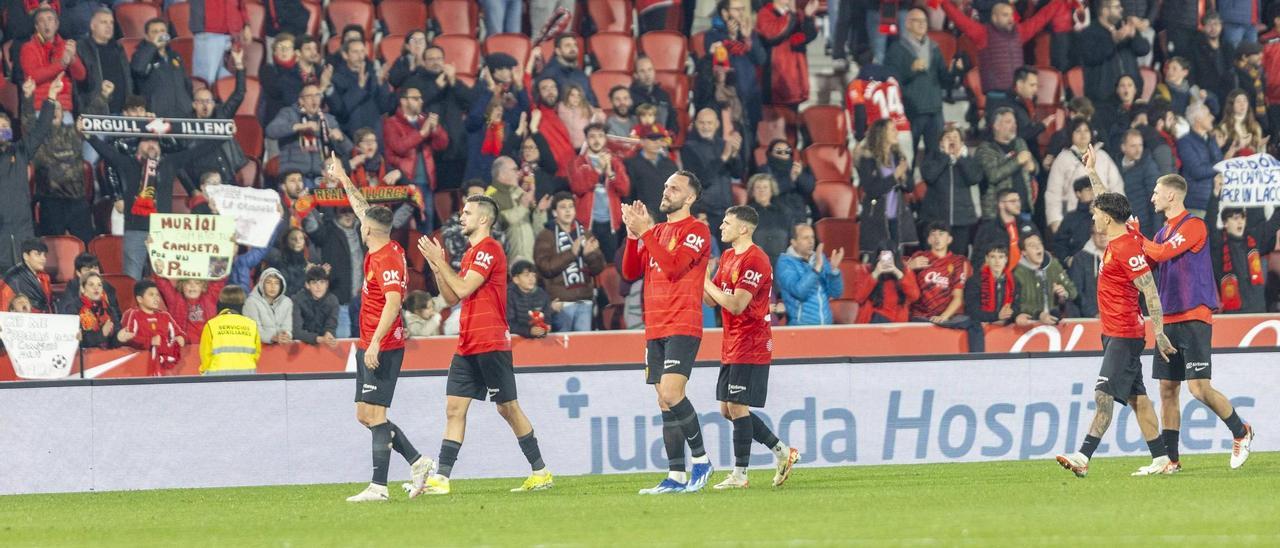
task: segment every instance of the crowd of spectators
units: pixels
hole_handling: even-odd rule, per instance
[[[412,186],[411,199],[393,203],[395,237],[406,245],[420,234],[438,234],[454,262],[468,246],[455,213],[461,197],[482,192],[499,204],[498,235],[510,260],[509,324],[515,336],[634,327],[641,284],[620,278],[621,206],[637,200],[656,213],[666,179],[681,168],[697,174],[705,191],[695,211],[716,236],[727,207],[748,204],[761,216],[756,241],[775,263],[774,322],[792,325],[921,321],[967,331],[971,350],[980,350],[985,327],[1045,325],[1098,314],[1094,288],[1105,243],[1093,229],[1088,207],[1094,197],[1080,156],[1093,145],[1103,186],[1128,197],[1144,234],[1151,236],[1164,220],[1150,205],[1156,177],[1180,172],[1188,182],[1187,208],[1208,219],[1216,279],[1239,297],[1225,298],[1222,313],[1277,311],[1280,287],[1267,264],[1280,222],[1273,206],[1221,207],[1220,160],[1272,151],[1280,115],[1280,0],[1056,0],[895,2],[776,0],[613,1],[636,11],[623,26],[597,19],[589,1],[477,1],[455,14],[404,21],[389,0],[356,11],[348,0],[319,3],[324,21],[311,21],[311,0],[189,0],[188,4],[48,0],[3,3],[5,92],[0,95],[0,308],[79,315],[84,346],[154,348],[158,372],[183,345],[198,345],[207,323],[224,312],[253,321],[261,344],[326,344],[355,335],[365,249],[352,211],[313,203],[313,192],[332,186],[323,174],[326,157],[337,154],[359,187]],[[281,223],[270,247],[241,249],[233,271],[219,281],[168,279],[150,273],[149,213],[218,213],[204,191],[221,183],[275,189],[281,197]],[[84,135],[76,122],[83,115],[236,120],[237,136],[228,141]],[[405,322],[412,337],[457,333],[457,312],[438,298],[420,260],[411,257]],[[846,83],[843,104],[831,109],[817,78]],[[134,295],[117,295],[122,274]],[[461,30],[444,21],[469,18]]]

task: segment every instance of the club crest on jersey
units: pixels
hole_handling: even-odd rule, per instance
[[[676,247],[677,243],[675,238],[672,238],[668,243],[668,251],[674,251],[675,247]]]

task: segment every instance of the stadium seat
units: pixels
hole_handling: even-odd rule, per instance
[[[654,75],[654,80],[658,81],[658,86],[671,95],[671,107],[677,110],[689,110],[689,91],[693,83],[688,74],[667,70],[659,70]]]
[[[686,68],[688,43],[686,37],[678,32],[670,31],[650,31],[640,36],[639,43],[640,50],[653,61],[655,69],[670,71],[685,72]]]
[[[510,55],[523,67],[527,61],[532,50],[532,45],[528,36],[517,33],[504,33],[487,36],[482,45],[483,50],[486,55],[501,52]]]
[[[382,21],[386,34],[393,34],[406,35],[411,31],[425,29],[428,18],[427,4],[421,0],[383,0],[379,5],[377,10],[379,19]]]
[[[858,302],[850,299],[833,299],[830,303],[834,323],[840,325],[855,324],[858,315],[859,307]]]
[[[244,99],[236,112],[236,115],[255,115],[257,110],[261,89],[260,83],[258,79],[254,77],[245,77],[245,90]],[[235,84],[235,76],[229,76],[218,80],[215,85],[213,90],[216,95],[224,100],[234,92]]]
[[[630,73],[634,72],[634,65],[636,54],[636,45],[635,40],[630,34],[618,32],[600,32],[587,39],[587,46],[593,57],[598,70],[620,71]]]
[[[450,218],[457,209],[458,200],[458,192],[451,190],[447,191],[443,190],[439,190],[433,194],[434,206],[437,217],[441,223]]]
[[[453,64],[456,68],[458,73],[474,76],[478,74],[480,58],[480,49],[479,44],[475,38],[465,35],[447,34],[435,37],[434,45],[441,47],[444,51],[445,62]]]
[[[115,289],[121,313],[136,307],[136,301],[133,296],[134,286],[137,282],[131,277],[122,273],[104,273],[103,276],[104,281]]]
[[[689,39],[689,50],[695,61],[700,60],[706,53],[706,46],[705,39],[707,31],[701,31],[693,34]]]
[[[341,46],[341,36],[336,34],[329,37],[325,44],[325,55],[335,55],[339,54]],[[370,61],[374,61],[377,55],[377,51],[370,42],[366,42],[366,46],[367,56]]]
[[[595,278],[596,284],[603,292],[607,299],[608,303],[601,311],[602,327],[607,330],[623,329],[622,315],[624,300],[620,293],[621,277],[615,268],[608,266]]]
[[[383,69],[388,72],[392,66],[399,58],[403,54],[406,35],[385,35],[379,41],[377,47],[377,56],[384,64]]]
[[[331,25],[334,34],[340,33],[344,27],[351,24],[363,26],[366,38],[371,38],[375,13],[373,5],[362,0],[332,0],[326,10],[328,20]]]
[[[928,35],[939,47],[943,60],[949,65],[951,61],[955,58],[958,48],[957,40],[955,36],[952,32],[943,30],[930,30]]]
[[[587,0],[587,12],[599,32],[618,32],[629,33],[633,32],[633,15],[632,3],[628,0]]]
[[[192,75],[192,63],[194,48],[194,42],[192,37],[176,37],[169,44],[169,48],[180,56],[183,60],[184,72],[189,79]]]
[[[843,145],[815,144],[804,149],[803,153],[805,165],[813,172],[815,178],[819,180],[840,180],[848,184],[852,184],[852,165],[851,156],[847,147]]]
[[[837,144],[843,146],[847,145],[849,138],[848,134],[847,119],[843,107],[832,105],[814,105],[805,109],[800,115],[805,132],[807,144]]]
[[[814,224],[814,228],[817,241],[824,244],[825,250],[828,254],[838,248],[844,248],[846,261],[857,260],[859,252],[859,224],[857,220],[850,218],[821,218]],[[846,277],[846,282],[850,279]]]
[[[986,99],[984,91],[982,87],[980,74],[977,68],[972,68],[964,75],[964,85],[969,90],[971,98],[978,112],[979,119],[983,117],[986,109]]]
[[[309,12],[309,16],[307,28],[309,35],[316,37],[320,36],[320,28],[321,24],[324,19],[323,7],[317,2],[302,1],[302,6]]]
[[[188,201],[190,197],[186,190],[180,182],[175,179],[173,183],[172,196],[172,213],[183,214],[191,213]]]
[[[262,40],[264,37],[265,21],[267,14],[265,6],[257,2],[248,1],[244,4],[247,16],[247,23],[255,40]]]
[[[243,45],[245,72],[246,76],[256,78],[259,76],[261,67],[264,63],[266,52],[265,44],[258,39]],[[229,54],[225,60],[225,64],[228,71],[234,73],[234,63]]]
[[[1033,39],[1034,59],[1034,65],[1038,67],[1052,67],[1051,46],[1051,34],[1047,32],[1041,32]]]
[[[100,261],[102,274],[119,274],[123,272],[123,237],[114,235],[98,235],[91,240],[88,245],[88,252],[94,255]]]
[[[239,186],[261,188],[259,160],[250,158],[236,173],[236,181]]]
[[[609,92],[613,87],[620,85],[629,87],[632,81],[632,77],[630,73],[618,71],[612,71],[600,70],[592,73],[589,77],[590,84],[593,92],[603,108],[610,111]]]
[[[19,107],[20,109],[19,97],[21,93],[17,85],[11,84],[6,80],[0,83],[0,105],[11,117],[16,118],[19,116]]]
[[[794,111],[787,107],[765,105],[762,110],[763,114],[757,128],[758,143],[765,144],[776,138],[784,139],[793,146],[797,143],[797,132],[798,116]]]
[[[849,218],[853,216],[855,189],[846,181],[821,180],[817,182],[813,194],[813,198],[821,217]]]
[[[127,58],[132,58],[143,39],[141,38],[122,38],[118,41],[122,47]]]
[[[866,269],[863,265],[857,258],[857,254],[850,255],[846,250],[846,258],[836,265],[842,275],[843,282],[843,292],[836,298],[843,299],[852,299],[857,285],[852,282]],[[829,254],[832,249],[826,246],[823,251]],[[845,220],[843,219],[822,219],[825,220]]]
[[[745,188],[742,184],[733,184],[731,187],[732,196],[733,196],[734,205],[746,205],[749,197]]]
[[[1153,94],[1160,79],[1159,74],[1152,68],[1143,66],[1139,68],[1142,80],[1142,89],[1140,101],[1144,103],[1148,102]]]
[[[1058,108],[1053,111],[1052,117],[1045,122],[1045,130],[1041,132],[1037,139],[1041,150],[1048,150],[1049,142],[1057,131],[1065,126],[1066,122],[1066,110],[1062,108]]]
[[[161,10],[157,6],[149,4],[135,2],[119,4],[114,9],[116,22],[123,36],[127,38],[145,38],[145,23],[150,19],[161,17]],[[190,36],[190,32],[188,27],[186,36]]]
[[[43,236],[41,239],[48,248],[45,270],[54,283],[64,284],[72,279],[75,275],[75,269],[74,265],[76,256],[85,251],[86,247],[83,241],[74,236],[66,235],[58,235],[56,236]]]
[[[1062,104],[1062,77],[1060,72],[1055,69],[1048,67],[1036,67],[1038,78],[1038,90],[1036,98],[1036,106],[1056,107]]]
[[[1084,97],[1084,83],[1083,68],[1078,66],[1070,69],[1065,73],[1066,86],[1071,92],[1072,97]]]
[[[431,5],[430,15],[432,20],[436,21],[442,34],[462,34],[474,37],[479,27],[479,3],[472,0],[434,0]]]
[[[424,273],[427,271],[426,260],[422,253],[406,252],[407,266],[409,270]],[[416,229],[410,229],[408,233],[407,242],[409,246],[416,247],[418,240],[424,235]]]

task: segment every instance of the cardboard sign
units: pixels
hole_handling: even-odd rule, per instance
[[[269,246],[276,227],[281,219],[281,203],[279,195],[273,190],[243,187],[223,184],[208,186],[206,193],[219,215],[234,219],[236,241],[240,244],[255,247],[265,247]]]
[[[26,379],[55,379],[70,376],[79,342],[79,318],[73,315],[32,314],[0,312],[0,339],[4,342],[5,350],[13,364],[16,376]]]
[[[229,275],[237,247],[233,239],[235,232],[235,221],[230,217],[210,215],[176,214],[151,214],[150,219],[150,232],[151,244],[148,251],[152,267],[157,276],[169,279],[188,279],[217,280]]]
[[[1280,162],[1267,153],[1260,153],[1249,156],[1227,159],[1215,165],[1214,169],[1222,174],[1224,179],[1220,201],[1220,207],[1250,207],[1272,205],[1280,205]]]

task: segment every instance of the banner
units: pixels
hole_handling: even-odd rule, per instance
[[[1250,207],[1272,205],[1280,205],[1280,162],[1267,153],[1260,153],[1249,156],[1227,159],[1215,165],[1214,169],[1224,176],[1220,202],[1221,207]]]
[[[79,318],[73,315],[34,314],[0,312],[0,338],[18,377],[28,379],[55,379],[70,376],[79,342]]]
[[[108,137],[171,137],[177,139],[201,139],[228,140],[234,138],[236,127],[233,120],[221,119],[197,119],[151,118],[93,115],[80,115],[78,122],[79,127],[84,134]]]
[[[411,185],[363,187],[360,190],[369,204],[391,204],[403,202],[409,202],[420,210],[425,210],[424,199],[418,187]],[[293,208],[298,216],[304,217],[313,209],[317,207],[327,207],[350,208],[345,188],[316,188],[309,193],[299,197],[293,204]]]
[[[215,280],[228,276],[237,248],[234,241],[235,223],[230,217],[210,215],[176,214],[151,214],[150,219],[150,243],[148,252],[153,270],[157,276],[170,279],[192,279]]]
[[[224,184],[210,186],[205,192],[219,215],[234,219],[236,241],[240,244],[259,248],[269,246],[276,227],[281,219],[281,205],[280,196],[273,190],[259,189]]]

